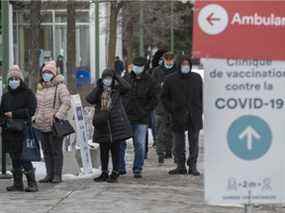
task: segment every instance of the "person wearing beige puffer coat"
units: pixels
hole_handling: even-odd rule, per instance
[[[64,119],[67,113],[70,108],[71,103],[70,94],[66,86],[63,81],[64,79],[63,75],[58,75],[57,72],[56,63],[52,61],[46,64],[43,68],[41,74],[41,79],[40,84],[42,88],[38,91],[36,95],[37,99],[37,109],[35,117],[35,126],[40,132],[42,145],[45,161],[47,174],[45,178],[38,182],[45,183],[58,183],[62,181],[63,155],[62,145],[63,143],[63,138],[59,138],[55,137],[52,133],[52,126],[55,118],[60,119]]]

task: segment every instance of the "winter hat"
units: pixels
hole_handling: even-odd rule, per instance
[[[54,61],[49,61],[43,68],[42,72],[46,72],[47,71],[51,72],[55,76],[57,75],[57,71],[56,62]]]
[[[23,74],[18,65],[13,65],[11,69],[9,71],[7,75],[8,80],[9,79],[15,77],[19,78],[23,81],[24,81],[24,77]]]
[[[145,66],[147,61],[146,60],[144,57],[135,57],[133,61],[133,64],[139,66]]]
[[[112,69],[108,68],[104,70],[102,74],[102,78],[104,78],[108,76],[111,77],[113,77],[114,73]]]

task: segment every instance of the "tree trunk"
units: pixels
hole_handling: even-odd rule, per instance
[[[74,2],[73,0],[69,0],[67,4],[67,53],[67,80],[68,84],[67,85],[71,93],[73,94],[76,92],[75,81],[75,76],[76,58],[76,21],[75,19],[76,15],[76,11],[75,7]]]
[[[40,31],[41,15],[40,10],[41,12],[41,1],[31,1],[30,6],[30,12],[31,10],[30,19],[30,25],[32,32],[30,35],[31,37],[31,41],[29,49],[31,50],[30,54],[29,69],[29,73],[28,84],[30,88],[34,91],[36,90],[36,86],[39,76],[39,62],[38,58],[39,54],[39,49]]]
[[[108,54],[108,65],[114,68],[114,63],[116,51],[117,32],[117,21],[118,15],[123,4],[123,2],[111,1],[110,4],[111,9],[110,10],[110,16],[109,31],[109,35]]]
[[[134,24],[133,20],[128,20],[128,22],[126,24],[126,31],[124,33],[124,47],[126,50],[126,57],[127,55],[126,64],[128,65],[132,63],[133,57],[133,48],[134,28]]]

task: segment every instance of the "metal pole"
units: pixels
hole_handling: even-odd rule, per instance
[[[139,45],[139,55],[143,57],[144,55],[144,14],[143,1],[141,1],[140,10],[139,24],[140,30],[140,35],[139,37],[140,39],[139,42],[140,40]]]
[[[170,44],[171,42],[170,46],[171,52],[174,52],[174,2],[175,1],[171,0],[170,5],[171,3],[171,19],[170,32],[171,40]]]
[[[99,12],[99,0],[96,0],[95,3],[95,68],[96,66],[95,73],[96,79],[97,81],[100,77],[100,55],[99,57],[100,51],[100,29]]]
[[[3,90],[6,86],[7,77],[7,72],[9,68],[9,1],[1,1],[1,17],[2,33],[1,31],[2,37],[2,49],[1,47],[2,55],[2,80]],[[0,177],[1,179],[6,178],[11,178],[11,176],[7,175],[6,172],[7,168],[6,167],[6,154],[3,148],[2,137],[1,140],[1,155],[2,161],[1,166],[2,166],[1,170],[2,172]]]
[[[253,205],[251,204],[246,204],[244,207],[244,212],[247,213],[253,213]]]

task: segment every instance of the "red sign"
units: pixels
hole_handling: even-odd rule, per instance
[[[238,1],[236,0],[232,1],[226,0],[222,1],[214,0],[203,0],[195,2],[193,40],[193,57],[198,58],[232,58],[249,59],[272,60],[285,60],[285,1]]]

